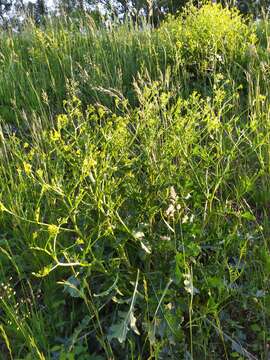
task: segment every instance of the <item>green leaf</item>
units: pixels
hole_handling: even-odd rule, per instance
[[[188,244],[186,248],[186,256],[191,257],[196,257],[200,254],[201,250],[201,247],[197,244],[198,243],[192,242]]]
[[[128,330],[128,316],[129,312],[125,313],[121,312],[119,312],[119,316],[123,319],[119,322],[115,324],[111,325],[111,326],[109,330],[108,340],[110,341],[115,338],[121,343],[123,343],[125,342]]]
[[[216,276],[212,276],[214,277],[208,277],[207,279],[208,283],[211,288],[223,289],[225,286],[223,280]]]
[[[113,284],[106,290],[98,294],[94,294],[94,297],[102,297],[110,295],[111,292],[115,289],[118,282],[119,277],[117,273],[116,278]]]
[[[184,257],[182,253],[177,253],[175,256],[175,264],[174,277],[174,281],[178,286],[182,280],[183,275],[182,272],[183,271],[184,271],[185,266],[184,261]]]
[[[243,218],[250,221],[256,221],[256,217],[251,213],[249,212],[245,212],[241,215],[242,217]]]
[[[79,279],[78,279],[74,276],[70,276],[67,281],[64,282],[64,292],[67,292],[70,296],[74,298],[78,298],[82,297],[82,294],[80,288],[79,290],[80,283]]]
[[[121,320],[117,323],[112,325],[109,330],[108,339],[110,341],[114,338],[116,338],[120,343],[124,343],[126,339],[128,332],[130,328],[135,334],[140,335],[140,333],[136,325],[136,319],[132,310],[127,311],[129,312],[119,312],[119,317],[123,320]]]

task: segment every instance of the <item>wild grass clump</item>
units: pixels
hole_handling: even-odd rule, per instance
[[[254,30],[236,12],[213,5],[206,5],[200,9],[191,9],[158,30],[129,28],[99,29],[86,22],[81,30],[71,23],[11,36],[6,35],[1,44],[3,67],[1,67],[0,180],[0,346],[4,359],[76,360],[91,359],[246,359],[267,358],[269,350],[269,254],[270,148],[269,94],[266,69],[270,61],[265,40],[268,23],[265,19],[264,35],[256,28],[259,41],[254,41]],[[211,27],[214,23],[218,27],[215,33]],[[236,78],[236,67],[241,74]],[[174,58],[176,67],[170,66]]]
[[[107,29],[96,24],[89,18],[82,19],[80,23],[74,23],[64,19],[63,22],[49,22],[45,28],[41,29],[30,23],[21,34],[2,34],[0,48],[1,56],[0,83],[0,114],[10,123],[22,125],[26,117],[32,113],[54,117],[62,108],[62,104],[67,95],[70,81],[77,82],[81,100],[86,108],[88,103],[100,103],[113,109],[112,96],[125,96],[134,106],[138,103],[133,88],[133,81],[138,78],[138,73],[148,74],[151,80],[159,79],[171,67],[170,87],[176,87],[180,93],[190,94],[196,88],[201,91],[206,87],[210,91],[209,81],[214,73],[221,71],[229,77],[231,73],[238,83],[243,82],[245,78],[244,74],[256,41],[256,37],[252,27],[246,24],[237,11],[224,9],[217,5],[205,5],[200,10],[189,6],[184,15],[169,19],[159,30],[152,30],[144,22],[139,28],[129,23]]]
[[[35,112],[41,115],[54,115],[61,111],[63,102],[67,95],[70,81],[76,82],[80,91],[80,97],[86,107],[89,102],[99,102],[107,106],[112,107],[112,94],[128,96],[131,102],[133,97],[132,84],[137,73],[142,70],[147,71],[154,77],[159,73],[158,60],[152,42],[153,36],[149,28],[140,29],[127,24],[110,29],[99,28],[87,18],[80,25],[67,22],[58,24],[48,23],[46,29],[41,29],[30,23],[20,35],[14,34],[8,36],[2,35],[0,47],[2,65],[0,71],[0,80],[1,84],[0,93],[0,114],[11,123],[23,124],[26,114]]]
[[[211,91],[212,84],[209,87],[209,80],[211,84],[215,73],[220,72],[229,77],[233,77],[238,83],[244,83],[245,79],[243,72],[247,69],[251,53],[257,41],[255,27],[243,19],[237,9],[232,9],[224,8],[219,4],[206,4],[199,9],[195,7],[188,6],[185,11],[177,16],[171,17],[161,26],[158,32],[162,46],[166,47],[167,54],[172,67],[177,67],[185,81],[185,87],[196,87],[200,86],[200,91]]]
[[[196,7],[188,7],[187,11],[178,18],[172,19],[164,25],[169,27],[169,31],[173,34],[176,41],[176,46],[183,55],[183,60],[192,64],[195,60],[198,64],[198,71],[203,71],[212,69],[215,63],[225,63],[226,59],[235,60],[240,60],[245,57],[248,48],[256,42],[256,37],[253,28],[244,22],[240,14],[236,9],[230,10],[219,5],[207,4],[198,10]],[[161,32],[164,30],[161,27]]]

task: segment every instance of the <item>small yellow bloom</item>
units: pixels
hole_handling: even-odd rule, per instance
[[[51,140],[55,142],[60,140],[61,139],[61,135],[60,132],[59,132],[55,130],[50,132],[50,136]]]
[[[28,162],[23,162],[23,164],[24,170],[27,175],[30,175],[31,173],[32,168],[31,164],[27,163]]]
[[[0,202],[0,212],[2,212],[6,211],[6,208],[2,202]]]
[[[65,114],[61,114],[57,116],[57,123],[59,128],[65,127],[68,123],[68,116]]]
[[[37,171],[37,175],[41,178],[43,177],[43,170],[42,169],[38,169]]]
[[[91,169],[91,168],[95,167],[97,163],[96,160],[95,160],[91,157],[86,157],[83,162],[83,173],[88,173]]]
[[[48,225],[48,231],[51,236],[56,236],[59,232],[59,227],[53,224],[49,224],[51,225]]]

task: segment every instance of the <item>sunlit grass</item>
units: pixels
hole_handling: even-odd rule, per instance
[[[44,31],[30,25],[19,35],[3,34],[0,46],[0,279],[0,345],[5,359],[231,359],[263,359],[268,356],[269,330],[269,250],[270,152],[268,19],[255,25],[243,20],[238,14],[208,4],[200,10],[190,9],[183,18],[171,19],[158,30],[152,30],[146,26],[135,28],[128,24],[110,29],[97,28],[89,18],[82,20],[81,26],[65,21],[48,25]],[[207,30],[208,38],[198,32],[202,25]],[[215,23],[218,31],[211,31]]]

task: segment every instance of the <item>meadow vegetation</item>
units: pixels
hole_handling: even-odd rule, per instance
[[[88,17],[72,22],[67,19],[49,22],[43,30],[29,23],[22,33],[2,33],[0,45],[0,358],[21,360],[184,359],[268,359],[270,342],[269,244],[270,178],[270,116],[269,109],[270,43],[268,19],[253,21],[240,16],[238,12],[207,3],[200,8],[189,6],[180,16],[170,17],[156,30],[143,23],[101,26]]]

